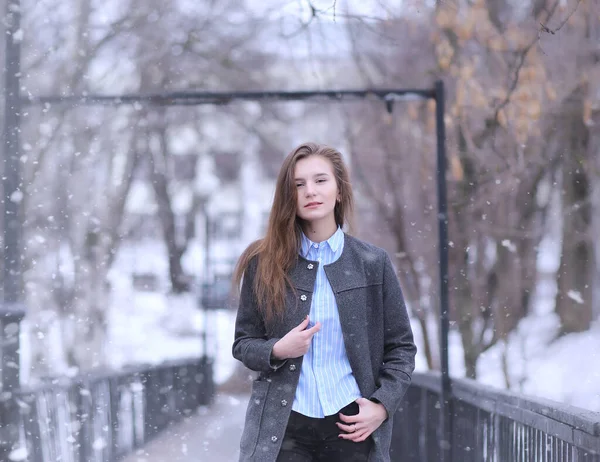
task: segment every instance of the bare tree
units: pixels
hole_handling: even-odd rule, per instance
[[[377,28],[376,33],[390,41],[405,44],[398,53],[366,41],[364,29],[358,35],[362,41],[353,40],[358,69],[369,84],[385,86],[401,81],[411,86],[440,76],[446,81],[449,95],[447,120],[449,137],[450,179],[451,296],[454,320],[461,335],[467,376],[476,377],[478,357],[499,342],[505,343],[520,319],[528,312],[537,280],[537,248],[543,236],[548,201],[540,191],[540,187],[552,183],[561,162],[565,137],[551,131],[556,121],[543,113],[543,107],[555,112],[557,105],[549,99],[547,65],[552,58],[541,38],[567,33],[572,38],[571,26],[564,26],[572,16],[583,17],[574,1],[566,10],[554,2],[535,2],[528,13],[508,2],[438,3],[432,14],[435,27],[427,27],[425,18],[417,27],[418,19],[389,21]],[[431,151],[431,145],[416,135],[426,125],[427,117],[415,118],[412,124],[407,116],[392,119],[393,130],[401,136],[385,135],[387,129],[374,129],[356,114],[350,114],[355,124],[365,127],[355,139],[357,157],[369,155],[369,159],[356,164],[370,167],[371,175],[364,175],[364,191],[369,191],[368,185],[386,186],[383,191],[374,190],[368,195],[396,238],[397,251],[404,256],[407,248],[426,232],[427,205],[431,204],[434,185],[430,185],[424,203],[418,200],[418,194],[406,195],[405,189],[417,175],[409,156]],[[435,239],[428,234],[429,247],[418,245],[412,250],[413,256],[400,264],[403,282],[421,326],[425,325],[423,311],[433,314],[434,305],[421,302],[435,280],[435,259],[425,274],[421,263]],[[427,43],[422,37],[417,39],[424,29],[433,37],[434,50],[409,45],[414,42]],[[415,203],[422,208],[423,218],[407,220],[408,211]],[[434,364],[426,344],[426,356],[430,367]],[[388,161],[372,162],[374,151],[377,157]],[[428,184],[422,179],[414,192]],[[433,56],[436,62],[433,66],[425,64]],[[394,163],[405,168],[393,170]],[[410,126],[408,134],[400,128]]]
[[[109,295],[107,276],[121,241],[121,226],[126,201],[138,160],[145,159],[153,166],[150,179],[156,193],[160,221],[168,248],[172,286],[175,291],[185,290],[186,280],[180,262],[190,236],[181,241],[176,236],[171,192],[173,183],[167,129],[199,116],[196,111],[176,112],[169,115],[163,110],[143,109],[137,105],[119,108],[48,106],[31,109],[25,116],[24,133],[26,204],[26,231],[29,240],[26,278],[29,285],[30,311],[27,317],[33,328],[35,366],[39,375],[51,374],[46,345],[48,319],[61,320],[67,365],[86,368],[105,364],[106,309]],[[242,11],[236,2],[225,1],[191,6],[184,15],[179,4],[129,1],[101,10],[88,0],[24,5],[24,88],[33,94],[79,94],[87,92],[118,93],[128,91],[157,92],[201,86],[214,89],[232,86],[244,87],[253,71],[260,68],[263,59],[251,43],[256,24],[241,27],[229,20],[231,13]],[[45,274],[39,261],[49,259],[56,268],[55,274]],[[46,7],[56,8],[57,14],[49,22]],[[196,208],[192,208],[186,219],[193,220]],[[68,275],[65,266],[73,268],[73,279]]]
[[[595,253],[595,236],[592,217],[597,214],[598,203],[593,200],[593,185],[598,179],[596,160],[598,156],[597,131],[593,123],[598,96],[596,86],[592,79],[578,79],[566,88],[567,92],[556,115],[556,130],[563,139],[562,157],[559,182],[561,189],[562,221],[562,236],[560,265],[557,276],[558,288],[556,298],[556,310],[561,322],[561,333],[578,332],[590,328],[594,310],[594,293],[598,284],[596,277],[600,261]],[[580,5],[582,14],[573,17],[570,26],[565,28],[572,39],[563,48],[563,53],[569,52],[577,68],[590,72],[594,75],[598,60],[597,42],[599,35],[598,5],[592,2]]]

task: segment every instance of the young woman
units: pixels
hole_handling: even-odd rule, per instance
[[[338,150],[308,142],[294,149],[284,161],[277,180],[274,200],[265,237],[249,246],[241,256],[234,277],[236,287],[242,282],[232,355],[260,375],[253,383],[240,448],[240,461],[280,462],[337,461],[388,461],[394,415],[411,381],[416,350],[400,286],[388,255],[383,250],[344,233],[343,229],[353,209],[353,197],[348,172]]]

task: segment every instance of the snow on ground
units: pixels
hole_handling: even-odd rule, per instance
[[[236,361],[231,357],[231,346],[235,313],[224,310],[205,313],[198,302],[196,292],[179,295],[168,294],[167,267],[164,246],[155,242],[145,241],[121,249],[109,276],[112,290],[109,312],[109,356],[112,366],[119,367],[130,364],[158,364],[164,361],[185,358],[200,357],[203,353],[205,343],[202,336],[204,325],[208,325],[206,345],[207,353],[216,359],[215,381],[222,383],[232,371]],[[132,284],[132,272],[156,274],[160,283],[156,291],[135,291]],[[198,277],[201,266],[200,249],[192,246],[183,264],[190,273]]]
[[[534,311],[520,322],[516,331],[511,334],[506,345],[499,343],[480,356],[477,367],[478,381],[492,387],[505,389],[505,379],[502,369],[502,357],[505,349],[506,353],[510,384],[512,391],[554,400],[586,409],[600,412],[600,320],[595,323],[589,331],[559,337],[559,320],[553,311],[554,307],[555,284],[550,282],[541,282],[537,287],[534,304]],[[460,336],[454,331],[449,336],[450,373],[452,377],[464,377],[465,372],[462,346]],[[418,354],[416,369],[420,371],[426,370],[426,363],[422,356]],[[414,323],[415,340],[419,346],[421,342],[420,329]]]
[[[235,362],[231,355],[235,313],[230,311],[210,312],[205,320],[194,294],[177,296],[167,295],[164,286],[155,292],[134,291],[131,284],[131,271],[158,273],[165,286],[167,269],[162,247],[153,242],[122,249],[111,274],[113,293],[110,309],[110,356],[114,366],[136,363],[159,363],[165,360],[187,357],[198,357],[203,352],[202,329],[207,323],[209,335],[207,342],[208,354],[216,354],[215,379],[221,384],[233,370]],[[587,332],[568,335],[557,339],[558,322],[551,305],[554,293],[551,286],[541,284],[538,291],[535,311],[521,322],[516,332],[512,334],[506,347],[511,385],[513,390],[570,404],[590,410],[600,411],[600,322]],[[505,345],[497,345],[482,355],[478,365],[478,380],[493,387],[504,388],[505,381],[501,366],[501,358]],[[456,377],[465,376],[460,337],[453,331],[449,338],[451,376]],[[199,248],[187,257],[185,264],[200,267]],[[417,357],[417,371],[423,371],[426,367],[421,350]],[[415,322],[415,341],[421,345],[420,330]],[[192,267],[193,274],[200,274]]]
[[[556,338],[559,325],[558,320],[552,315],[541,316],[533,315],[523,320],[519,327],[519,331],[510,338],[507,353],[512,389],[533,396],[539,396],[573,405],[590,410],[600,411],[600,323],[596,322],[589,331]],[[485,353],[478,363],[479,381],[492,386],[504,385],[504,379],[500,368],[502,347],[498,346]]]
[[[538,284],[535,295],[533,312],[521,321],[516,331],[511,334],[506,350],[510,374],[511,388],[525,394],[544,397],[590,410],[600,411],[600,320],[593,324],[589,331],[559,336],[560,320],[554,312],[554,300],[556,293],[556,284],[552,281],[543,281]],[[494,386],[505,383],[503,377],[499,371],[503,345],[497,345],[484,354],[478,364],[479,381]]]

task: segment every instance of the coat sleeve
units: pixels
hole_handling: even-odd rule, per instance
[[[413,335],[406,307],[398,279],[388,255],[384,251],[383,288],[384,344],[383,363],[380,370],[377,382],[378,387],[370,399],[381,403],[386,409],[389,417],[394,415],[398,408],[410,384],[415,365],[416,346],[413,339]]]
[[[243,278],[239,304],[235,325],[234,341],[232,349],[233,357],[241,362],[251,370],[265,372],[276,370],[282,366],[287,361],[278,361],[271,358],[273,346],[280,338],[267,338],[263,317],[259,311],[253,287],[254,276],[256,269],[256,258],[250,262],[244,274]]]

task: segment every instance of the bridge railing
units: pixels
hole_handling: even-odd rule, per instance
[[[13,393],[0,396],[0,461],[53,462],[113,462],[140,447],[171,423],[193,412],[198,406],[210,403],[214,393],[211,358],[202,358],[194,360],[163,363],[157,366],[132,368],[116,372],[94,373],[72,379],[57,379],[34,388],[25,388]]]
[[[452,391],[450,406],[453,422],[451,453],[453,462],[510,462],[514,461],[549,462],[600,462],[600,413],[588,411],[548,400],[529,397],[501,390],[496,390],[468,379],[453,379],[451,383]],[[392,446],[392,460],[407,462],[439,462],[442,440],[440,436],[440,408],[441,382],[438,373],[414,374],[412,385],[401,408],[395,416],[394,434]]]

